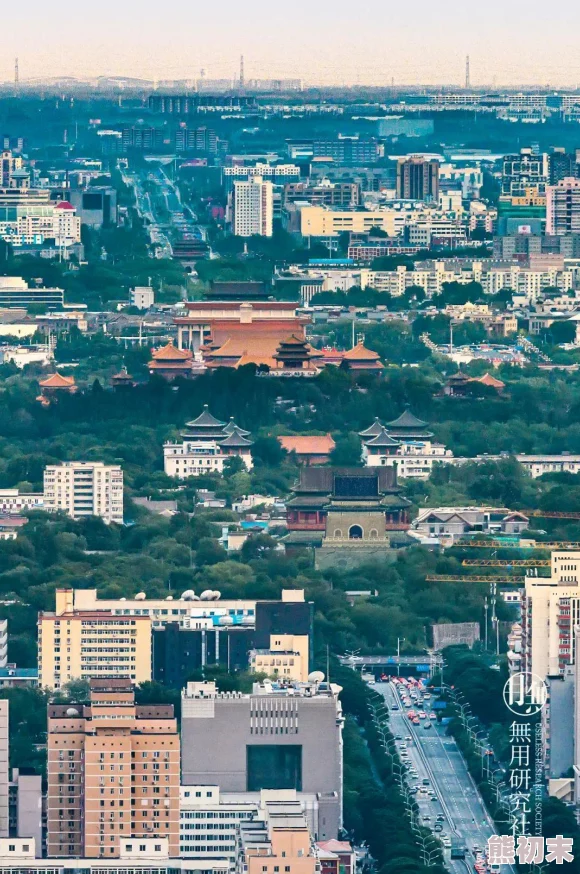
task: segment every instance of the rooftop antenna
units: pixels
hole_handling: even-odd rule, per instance
[[[465,90],[469,90],[471,86],[470,77],[470,59],[469,55],[466,56],[465,75]]]
[[[18,57],[15,58],[14,73],[14,83],[15,91],[18,92],[19,90],[19,62]]]
[[[245,86],[244,61],[244,57],[242,54],[240,58],[239,85],[240,91],[243,91]]]

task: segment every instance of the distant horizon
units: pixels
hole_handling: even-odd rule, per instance
[[[343,0],[295,0],[291,6],[275,5],[267,0],[247,0],[242,8],[231,0],[216,4],[193,5],[185,0],[166,0],[161,8],[126,0],[102,0],[97,8],[64,0],[55,0],[49,10],[37,0],[27,4],[26,27],[22,26],[22,11],[13,3],[4,8],[0,36],[0,81],[14,82],[14,59],[18,56],[20,81],[73,77],[119,76],[151,80],[197,79],[203,69],[207,79],[233,79],[239,75],[240,57],[244,55],[245,79],[300,79],[312,87],[378,86],[423,84],[429,86],[465,84],[465,56],[470,55],[470,77],[474,88],[488,82],[492,88],[520,87],[523,82],[538,82],[553,89],[574,88],[580,84],[580,56],[575,35],[580,28],[580,5],[565,1],[558,16],[546,16],[544,7],[532,0],[523,11],[520,3],[492,1],[476,13],[461,0],[450,0],[442,10],[429,0],[416,0],[412,7],[397,4],[387,7],[382,0],[369,0],[355,7]]]

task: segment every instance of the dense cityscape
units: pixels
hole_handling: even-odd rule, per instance
[[[458,86],[310,86],[300,77],[252,78],[241,56],[235,76],[152,79],[124,76],[23,78],[16,60],[13,81],[0,86],[0,874],[508,874],[580,865],[580,89],[473,87],[468,57]]]

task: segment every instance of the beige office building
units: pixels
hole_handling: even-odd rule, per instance
[[[278,634],[270,636],[270,647],[266,650],[252,650],[249,655],[250,665],[251,670],[257,673],[265,673],[268,677],[306,683],[309,671],[309,640],[308,635]]]
[[[138,684],[151,680],[151,618],[147,616],[119,616],[107,610],[81,610],[74,607],[73,590],[60,589],[56,591],[56,608],[54,612],[44,612],[39,615],[38,636],[39,685],[43,688],[57,689],[74,679],[87,679],[102,677],[126,678]]]
[[[133,686],[130,681],[115,679],[100,679],[91,681],[90,705],[50,704],[48,708],[48,781],[47,804],[48,830],[47,839],[48,857],[119,859],[123,842],[130,838],[140,839],[167,838],[170,857],[179,857],[179,779],[180,741],[172,705],[135,705]]]
[[[123,475],[121,467],[116,465],[106,465],[100,462],[66,462],[60,465],[51,465],[46,467],[44,473],[44,509],[48,511],[63,511],[74,519],[79,519],[91,516],[98,516],[108,523],[113,522],[123,524]]]

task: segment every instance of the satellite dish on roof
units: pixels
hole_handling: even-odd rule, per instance
[[[69,707],[66,711],[66,716],[71,717],[75,717],[80,715],[78,710],[77,709],[73,707]]]
[[[135,600],[137,600],[141,601],[146,600],[146,595],[144,592],[140,592],[135,595]]]
[[[201,600],[212,600],[213,591],[211,590],[204,590],[199,596]]]
[[[219,625],[222,626],[229,626],[233,625],[234,622],[233,617],[226,615],[219,617]]]
[[[171,596],[167,596],[165,600],[168,601],[173,601],[173,596],[169,595]]]
[[[186,590],[182,593],[181,598],[181,600],[192,600],[195,598],[195,594],[193,590]]]
[[[325,674],[321,671],[312,671],[308,676],[308,682],[319,683],[325,680]]]
[[[213,590],[211,594],[211,600],[219,600],[221,597],[221,592],[216,590]]]
[[[123,602],[127,600],[126,597],[122,597],[121,596],[120,601],[124,601]]]

